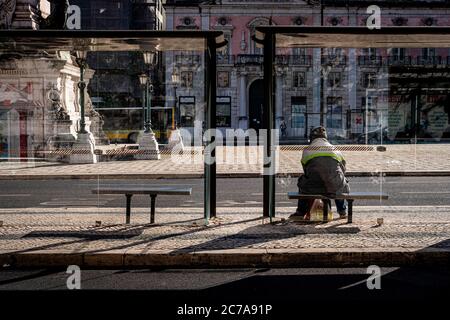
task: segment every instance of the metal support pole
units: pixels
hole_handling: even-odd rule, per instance
[[[275,88],[274,79],[275,45],[275,35],[269,32],[265,34],[264,43],[264,97],[263,120],[263,129],[267,130],[264,152],[265,152],[264,159],[263,206],[263,216],[272,219],[275,215],[275,174],[272,166],[275,166],[275,155],[272,151],[272,136],[275,132],[271,131],[275,128],[275,115],[274,86]]]
[[[144,121],[144,132],[147,133],[148,133],[148,113],[149,95],[149,80],[148,80],[145,87],[145,91],[146,97],[145,104]]]
[[[216,45],[215,38],[208,37],[207,42],[207,49],[205,55],[205,78],[207,103],[206,108],[206,130],[210,130],[212,131],[216,129]],[[206,221],[210,218],[216,216],[216,165],[215,160],[211,162],[211,159],[215,159],[215,147],[210,152],[210,154],[205,151],[204,158],[205,156],[204,171],[204,216]],[[213,138],[211,136],[207,136],[207,145],[209,145],[213,142]]]
[[[147,128],[148,132],[151,132],[152,130],[151,110],[152,108],[152,100],[153,86],[151,83],[149,86],[148,96],[147,111]]]
[[[324,127],[325,127],[325,119],[324,121],[325,116],[325,112],[324,93],[324,80],[323,59],[323,48],[320,48],[320,74],[319,72],[320,78],[320,125]],[[324,8],[323,1],[321,1],[321,26],[325,25],[324,24]]]
[[[81,61],[80,64],[80,80],[78,84],[79,91],[80,97],[79,102],[80,100],[80,128],[78,133],[84,134],[88,132],[86,130],[85,127],[86,126],[85,119],[85,92],[86,84],[84,81],[84,71],[86,66],[85,65],[85,61]]]
[[[179,127],[180,123],[180,115],[179,117],[180,112],[179,107],[177,93],[177,85],[174,85],[174,102],[175,112],[173,121],[175,124],[174,128],[172,129],[176,129]]]
[[[155,215],[156,199],[157,194],[152,194],[150,195],[151,201],[151,210],[150,219],[150,223],[153,224],[155,223]]]
[[[142,88],[142,115],[143,123],[142,121],[144,131],[145,131],[145,127],[146,111],[146,85],[143,85]]]
[[[130,224],[131,208],[131,202],[132,194],[126,194],[126,224]]]

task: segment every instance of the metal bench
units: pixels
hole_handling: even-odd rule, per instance
[[[143,187],[124,186],[120,187],[102,187],[91,190],[93,194],[124,194],[126,197],[126,223],[129,224],[130,222],[131,208],[131,199],[134,194],[141,194],[150,195],[151,201],[150,223],[155,223],[155,213],[156,199],[157,195],[191,195],[192,191],[192,188],[186,188],[166,186],[151,186]]]
[[[332,200],[339,199],[343,199],[347,200],[348,204],[348,218],[347,222],[352,224],[353,206],[353,200],[388,200],[388,195],[383,193],[371,192],[352,192],[348,194],[343,194],[332,197],[328,197],[324,195],[300,194],[297,192],[288,192],[288,199],[301,199],[305,200],[320,199],[324,200],[328,203]],[[328,205],[325,204],[323,207],[323,222],[327,222],[328,216]]]

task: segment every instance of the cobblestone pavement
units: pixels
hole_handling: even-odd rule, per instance
[[[259,208],[218,208],[218,217],[211,220],[207,227],[202,217],[202,208],[158,208],[155,225],[148,224],[148,214],[145,208],[134,209],[130,226],[123,224],[124,213],[122,208],[52,208],[0,209],[0,221],[4,222],[0,229],[0,253],[51,252],[78,253],[126,252],[141,253],[157,250],[168,250],[173,253],[228,249],[250,250],[254,249],[271,250],[311,249],[318,250],[358,250],[362,251],[381,250],[399,250],[408,252],[431,248],[442,250],[450,250],[450,206],[441,206],[415,207],[411,206],[373,207],[355,207],[354,224],[346,224],[345,220],[337,220],[324,224],[317,223],[301,224],[284,220],[295,208],[278,208],[277,216],[271,225],[268,219],[263,220]],[[384,224],[377,226],[377,218],[384,218]],[[101,221],[101,226],[95,226],[97,221]]]
[[[179,175],[201,175],[203,171],[203,159],[201,149],[187,148],[183,155],[177,155],[163,154],[161,160],[137,160],[100,162],[96,164],[71,165],[65,164],[38,162],[0,162],[0,178],[62,176],[127,175],[151,175],[172,177]],[[348,173],[355,173],[400,172],[450,172],[450,144],[431,144],[427,145],[386,145],[386,152],[380,152],[370,146],[371,151],[362,151],[366,146],[339,146],[342,150],[347,161]],[[262,172],[262,147],[218,147],[217,152],[217,174],[258,174]],[[302,146],[282,146],[279,155],[279,167],[278,172],[282,174],[297,174],[302,171],[300,163]]]

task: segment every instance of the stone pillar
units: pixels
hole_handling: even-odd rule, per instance
[[[239,105],[239,128],[244,130],[248,129],[248,125],[247,106],[247,92],[246,83],[247,83],[246,79],[247,73],[245,72],[241,72],[239,76],[240,77],[240,81],[239,98],[240,96]]]
[[[160,160],[160,153],[158,143],[152,130],[148,132],[144,132],[140,134],[137,142],[139,146],[139,153],[134,157],[139,160]]]
[[[16,8],[14,13],[14,17],[12,23],[12,28],[17,29],[39,29],[39,25],[40,13],[37,7],[40,1],[38,0],[13,0],[16,4]]]
[[[72,153],[70,157],[70,163],[75,164],[81,164],[98,163],[98,156],[94,154],[95,148],[95,140],[91,132],[86,133],[78,133],[76,140],[72,147]]]

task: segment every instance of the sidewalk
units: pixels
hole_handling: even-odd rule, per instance
[[[203,208],[162,208],[158,210],[155,225],[148,225],[148,209],[135,209],[130,225],[123,225],[124,215],[122,208],[60,208],[0,209],[0,218],[3,222],[0,232],[0,265],[9,265],[17,267],[40,267],[76,265],[85,267],[282,267],[331,266],[335,267],[377,265],[381,266],[428,265],[450,265],[450,206],[409,206],[377,207],[355,207],[354,224],[347,224],[340,219],[324,224],[297,224],[283,219],[293,212],[294,208],[279,208],[273,224],[261,218],[262,214],[260,208],[218,208],[218,216],[205,226],[202,216]],[[384,225],[376,226],[377,218],[384,218]],[[101,221],[101,226],[95,227],[96,221]]]
[[[0,179],[86,179],[101,178],[105,179],[138,178],[197,178],[202,177],[204,168],[201,148],[186,148],[184,155],[173,156],[167,153],[163,154],[161,160],[136,160],[100,162],[96,164],[71,165],[67,164],[40,162],[0,162]],[[339,146],[347,160],[348,176],[357,176],[378,175],[382,172],[387,175],[450,175],[450,144],[434,144],[432,145],[386,145],[386,152],[380,152],[371,146]],[[262,173],[262,147],[217,147],[217,167],[218,177],[259,177]],[[301,172],[300,160],[303,146],[281,146],[279,154],[279,165],[278,174],[282,175],[295,176]],[[233,161],[224,163],[224,159],[230,159],[233,151]],[[250,162],[250,158],[259,161]],[[367,148],[372,151],[361,151]]]

